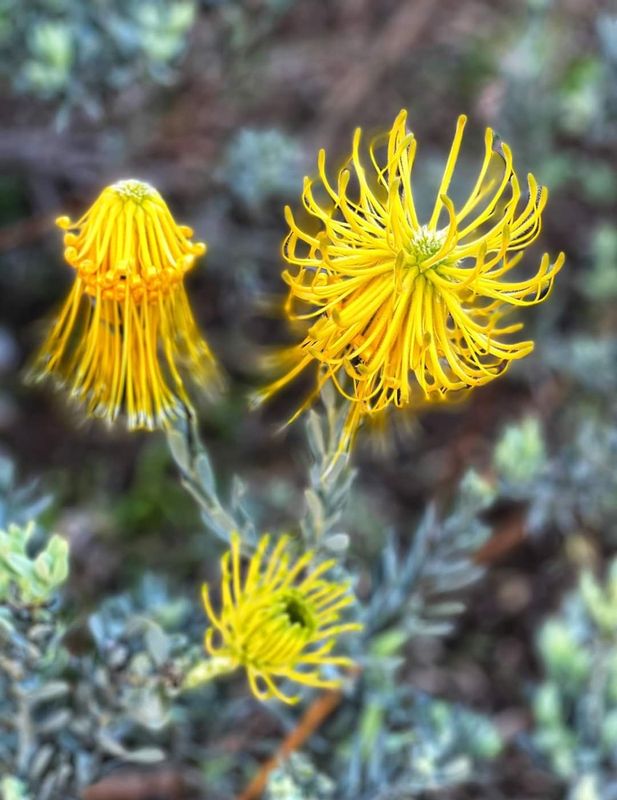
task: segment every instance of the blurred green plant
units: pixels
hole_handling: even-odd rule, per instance
[[[408,687],[395,686],[387,681],[380,689],[374,684],[372,702],[366,706],[360,720],[351,757],[339,773],[339,796],[356,800],[375,800],[381,798],[392,800],[407,800],[420,794],[484,781],[490,773],[491,764],[502,750],[502,738],[489,718],[460,706],[429,697]]]
[[[29,800],[29,796],[26,790],[24,783],[11,776],[5,776],[0,781],[0,796],[5,800]]]
[[[263,130],[243,128],[234,137],[226,149],[221,170],[221,176],[233,197],[251,211],[256,212],[273,198],[278,200],[290,198],[301,184],[303,172],[303,157],[299,142],[277,129]]]
[[[173,78],[172,65],[186,48],[188,34],[194,22],[197,8],[196,0],[174,0],[170,3],[159,0],[115,0],[105,3],[83,3],[78,0],[36,0],[26,3],[15,0],[0,0],[0,45],[4,54],[0,68],[16,92],[29,94],[47,100],[62,100],[62,114],[73,107],[79,107],[95,117],[101,114],[106,94],[129,86],[136,81],[170,82]]]
[[[581,287],[591,300],[609,301],[617,297],[617,227],[607,222],[598,225],[593,232],[591,239],[592,268],[581,282]]]
[[[332,780],[318,771],[308,757],[300,753],[292,753],[290,757],[271,773],[265,795],[266,800],[331,800],[336,797],[336,785]]]
[[[543,432],[537,420],[526,419],[519,425],[508,426],[496,447],[494,463],[497,473],[499,495],[526,503],[526,524],[529,531],[536,535],[555,530],[565,536],[581,531],[597,534],[609,544],[615,541],[617,526],[617,475],[614,466],[617,455],[617,428],[602,417],[595,418],[583,407],[562,419],[564,434],[556,451],[547,456]]]
[[[547,456],[542,431],[539,420],[533,417],[527,417],[519,423],[507,426],[501,435],[494,452],[494,466],[501,479],[505,481],[514,491],[526,491],[538,478],[547,465]]]
[[[30,521],[38,518],[49,506],[52,498],[40,492],[36,480],[23,485],[18,484],[15,466],[10,459],[0,455],[0,528],[5,528],[12,523],[18,525],[25,525]]]
[[[553,369],[561,376],[574,382],[580,390],[579,400],[588,400],[595,406],[612,402],[617,385],[617,336],[596,336],[580,333],[569,337],[547,337],[541,349],[541,358],[544,366]],[[590,408],[577,409],[572,410],[580,415],[581,411],[588,416],[588,423],[598,424],[597,414],[589,414]],[[583,423],[575,418],[575,424],[571,425],[570,435],[566,439],[570,438]],[[609,417],[603,422],[611,427],[612,409],[601,409]]]
[[[233,532],[239,532],[243,541],[249,547],[257,542],[256,526],[253,521],[244,483],[237,477],[233,478],[229,505],[220,495],[214,470],[209,453],[200,438],[197,424],[193,421],[179,419],[174,428],[170,429],[167,435],[167,441],[170,452],[180,472],[181,482],[184,487],[197,503],[204,525],[228,546]]]
[[[270,779],[269,796],[288,800],[313,797],[322,781],[333,781],[336,796],[365,800],[409,798],[411,793],[441,789],[487,778],[503,744],[495,727],[488,717],[426,696],[399,683],[396,676],[406,660],[409,643],[451,634],[457,617],[465,610],[464,594],[482,578],[484,571],[475,558],[492,531],[484,516],[494,503],[516,491],[523,495],[549,465],[539,420],[527,417],[520,426],[510,425],[496,446],[493,458],[498,474],[490,480],[469,469],[460,482],[450,509],[444,516],[431,504],[403,547],[393,536],[387,537],[375,565],[363,579],[371,587],[362,616],[367,635],[350,640],[353,656],[363,667],[357,682],[344,689],[345,701],[333,728],[324,732],[332,746],[327,779],[307,751],[300,759],[282,766]],[[325,391],[321,412],[308,415],[306,429],[311,455],[302,521],[298,531],[305,547],[338,556],[341,574],[357,580],[358,574],[346,564],[345,554],[355,549],[347,532],[349,507],[354,504],[354,471],[345,457],[336,458],[341,426],[345,420],[345,409],[337,405],[335,395]],[[226,541],[230,531],[250,525],[253,502],[245,486],[240,494],[244,509],[241,515],[218,497],[211,462],[195,431],[186,425],[169,434],[170,445],[186,486],[202,508],[204,523]]]
[[[344,699],[335,720],[320,733],[330,742],[327,758],[311,750],[285,764],[270,778],[269,798],[291,799],[335,796],[357,800],[401,799],[488,779],[503,746],[490,717],[425,695],[397,679],[400,671],[427,638],[449,635],[465,606],[465,595],[484,575],[476,557],[492,531],[486,512],[512,496],[528,505],[529,519],[539,525],[564,525],[591,503],[598,521],[606,519],[611,492],[595,497],[599,461],[610,463],[614,446],[605,435],[590,449],[588,431],[563,454],[549,457],[540,420],[531,416],[506,427],[494,448],[490,478],[470,470],[463,476],[445,513],[430,505],[404,544],[390,534],[373,565],[354,563],[363,548],[349,537],[349,520],[353,518],[355,472],[345,457],[335,458],[344,412],[326,391],[321,413],[308,414],[307,432],[311,455],[303,509],[296,508],[296,530],[304,546],[338,558],[340,575],[357,581],[365,600],[362,614],[366,634],[350,641],[351,654],[362,666],[360,676],[343,687]],[[14,525],[0,535],[0,634],[7,644],[0,666],[2,701],[14,710],[1,718],[17,721],[0,745],[0,766],[40,800],[74,796],[115,764],[154,764],[172,751],[183,766],[201,766],[211,791],[229,791],[232,762],[222,760],[204,743],[202,721],[229,690],[223,685],[176,697],[184,676],[201,660],[203,623],[196,603],[187,604],[153,576],[68,626],[69,615],[59,607],[59,593],[67,574],[68,545],[57,536],[30,553],[32,528]],[[615,633],[617,629],[617,560],[604,587],[587,574],[562,616],[546,622],[538,642],[547,677],[534,699],[538,727],[533,743],[560,779],[571,781],[571,798],[609,798],[611,763],[605,746],[614,747]],[[184,484],[199,505],[205,526],[227,543],[231,532],[238,529],[251,542],[256,530],[253,510],[257,500],[239,480],[233,482],[229,501],[220,498],[213,464],[193,425],[186,422],[169,433],[168,442]],[[233,717],[236,726],[251,713],[249,708],[225,704],[207,737],[220,736]],[[30,737],[24,746],[19,727],[26,718]],[[75,636],[83,642],[75,653],[71,642]],[[12,515],[22,514],[13,502]]]
[[[69,572],[69,544],[62,536],[46,536],[46,543],[41,545],[33,523],[24,526],[12,523],[0,536],[0,771],[4,798],[35,797],[39,800],[76,799],[83,788],[101,776],[103,768],[118,763],[151,763],[165,757],[155,741],[170,721],[171,698],[174,693],[174,676],[180,676],[186,668],[186,659],[196,658],[185,635],[166,631],[187,628],[187,604],[171,598],[161,583],[147,578],[136,591],[105,602],[92,615],[72,621],[73,614],[61,602],[61,593]],[[25,508],[36,506],[28,492],[15,491],[26,503],[22,509],[14,498],[11,507],[16,518],[22,518]],[[75,653],[72,648],[74,640],[80,642]]]
[[[548,766],[567,787],[569,800],[610,800],[617,797],[617,558],[609,566],[604,584],[600,584],[590,572],[584,572],[580,577],[578,589],[566,598],[560,613],[546,622],[540,630],[538,637],[538,650],[545,676],[544,682],[536,689],[533,703],[535,719],[535,728],[531,742]]]
[[[50,601],[56,591],[64,582],[68,575],[68,543],[58,535],[52,536],[44,549],[34,558],[29,557],[28,550],[34,530],[33,523],[25,528],[12,524],[7,531],[0,530],[0,602],[16,602],[26,605],[43,605]]]
[[[154,438],[145,442],[139,453],[130,487],[118,498],[113,507],[113,514],[118,527],[123,537],[139,535],[144,535],[166,523],[182,529],[198,528],[198,517],[192,504],[186,502],[186,493],[178,483],[177,478],[169,462],[169,453],[164,441]]]
[[[490,535],[491,529],[481,518],[497,496],[494,486],[471,469],[462,478],[450,513],[444,519],[440,518],[434,505],[429,506],[409,540],[410,544],[406,553],[400,553],[392,536],[382,547],[382,553],[373,577],[373,591],[366,609],[365,622],[367,633],[377,637],[378,644],[385,635],[387,642],[396,642],[399,649],[413,636],[441,636],[452,632],[455,618],[464,611],[465,603],[455,596],[478,582],[485,572],[476,562],[474,556]]]
[[[348,744],[344,739],[338,746],[335,774],[341,775],[338,784],[340,796],[357,800],[374,800],[382,797],[391,800],[405,800],[417,792],[461,785],[472,779],[477,780],[501,749],[500,737],[488,718],[429,697],[399,682],[396,677],[406,659],[405,650],[412,641],[447,635],[453,630],[456,618],[465,610],[464,592],[479,581],[485,571],[475,562],[475,556],[490,534],[491,529],[481,517],[497,498],[495,486],[470,469],[461,481],[449,513],[441,520],[434,505],[429,507],[410,538],[409,548],[402,553],[392,537],[383,546],[381,558],[372,576],[371,596],[365,608],[364,618],[366,637],[359,647],[358,657],[365,666],[345,721],[347,731],[357,731]]]
[[[265,40],[281,17],[293,6],[296,0],[244,0],[201,0],[207,6],[220,6],[222,17],[225,23],[225,38],[230,47],[237,52],[244,53],[254,47],[260,42]]]
[[[361,718],[352,757],[336,767],[337,781],[322,774],[306,754],[294,754],[271,774],[266,794],[267,800],[327,800],[334,797],[358,800],[410,800],[426,792],[434,792],[462,785],[469,781],[480,782],[486,777],[489,765],[501,753],[502,741],[494,725],[485,717],[462,707],[436,700],[408,688],[395,690],[391,684],[380,694],[376,693],[373,703]]]
[[[564,134],[573,138],[590,139],[596,144],[609,143],[614,136],[616,99],[615,78],[617,71],[617,27],[615,16],[608,13],[597,13],[594,26],[592,16],[589,34],[594,40],[590,48],[586,40],[577,37],[574,28],[564,29],[563,8],[557,2],[528,0],[529,13],[520,17],[520,27],[509,31],[512,41],[500,66],[506,93],[503,105],[509,127],[517,130],[525,123],[525,133],[519,139],[527,147],[533,162],[544,160],[543,174],[554,189],[563,180],[576,179],[590,199],[601,202],[610,202],[617,194],[617,181],[599,160],[574,153],[572,158],[556,145],[556,136]],[[524,119],[533,119],[533,126],[526,125]],[[538,96],[546,97],[546,102],[537,103]]]

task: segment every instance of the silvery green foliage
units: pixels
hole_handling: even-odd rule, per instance
[[[267,800],[387,800],[412,800],[424,792],[434,792],[471,782],[482,783],[490,775],[490,764],[502,750],[502,741],[494,725],[485,717],[460,706],[433,699],[408,687],[403,687],[382,676],[372,687],[371,702],[365,706],[355,726],[352,741],[336,742],[331,777],[326,777],[305,754],[295,754],[271,774],[266,795]]]
[[[323,415],[313,411],[308,413],[307,430],[311,459],[308,469],[308,485],[304,492],[305,510],[298,520],[303,546],[329,554],[344,553],[349,544],[349,538],[344,529],[344,513],[348,503],[356,471],[350,467],[348,455],[340,453],[338,449],[346,412],[345,407],[337,406],[335,397],[328,386],[323,393]],[[210,457],[195,424],[185,419],[180,419],[167,435],[169,449],[180,471],[182,483],[197,503],[205,526],[228,544],[232,532],[239,531],[243,545],[250,549],[256,544],[258,534],[255,518],[255,501],[249,496],[245,484],[237,477],[233,477],[229,502],[221,499]]]
[[[364,609],[365,637],[358,646],[356,655],[364,668],[351,701],[354,709],[347,714],[347,725],[356,732],[351,750],[347,743],[339,749],[337,769],[340,796],[356,800],[403,800],[417,796],[416,792],[440,789],[479,780],[501,749],[500,738],[490,720],[473,712],[432,699],[400,683],[397,674],[403,662],[402,652],[405,645],[419,637],[442,636],[452,631],[456,617],[466,608],[460,595],[482,577],[484,570],[475,563],[475,555],[490,535],[490,529],[482,520],[482,515],[496,499],[495,487],[470,470],[461,481],[449,515],[440,516],[434,506],[429,507],[410,538],[411,543],[403,553],[392,537],[387,541],[374,574],[371,595]]]
[[[415,637],[440,636],[451,631],[456,617],[464,609],[461,594],[480,579],[484,570],[474,562],[475,556],[491,532],[481,516],[496,499],[496,487],[471,470],[461,482],[448,514],[441,514],[431,505],[409,537],[410,543],[405,549],[391,536],[374,571],[370,596],[362,613],[366,636],[349,637],[348,645],[364,669],[355,686],[347,686],[343,715],[350,729],[359,733],[350,740],[345,735],[333,747],[336,752],[329,773],[336,786],[335,796],[375,800],[376,786],[381,791],[392,780],[396,798],[409,796],[410,787],[423,788],[453,786],[482,774],[481,764],[495,758],[501,743],[492,723],[481,716],[401,689],[394,676],[401,663],[401,649]],[[325,391],[321,411],[308,413],[307,432],[311,456],[305,499],[305,513],[299,516],[302,544],[327,556],[337,555],[346,574],[345,556],[348,548],[347,515],[355,474],[339,445],[347,410],[333,392]],[[254,535],[249,504],[229,509],[218,497],[210,461],[193,427],[180,424],[167,438],[185,485],[200,505],[205,524],[227,542],[230,531],[248,525],[249,537]],[[294,764],[285,766],[270,782],[270,796],[283,798],[310,797],[318,772],[305,761],[305,771]]]
[[[480,783],[486,774],[486,767],[502,750],[502,741],[497,729],[489,719],[463,707],[424,697],[416,700],[414,719],[418,721],[410,754],[410,786],[400,786],[399,793],[411,790],[435,790],[472,781]]]
[[[539,420],[534,417],[527,417],[517,424],[508,425],[503,431],[495,447],[493,460],[494,466],[498,474],[511,488],[520,490],[534,482],[545,467],[547,462],[546,449]]]
[[[22,528],[12,525],[7,532],[0,532],[0,726],[0,774],[15,776],[16,781],[8,787],[18,797],[19,779],[26,781],[27,790],[41,789],[40,798],[50,797],[53,787],[37,779],[47,768],[54,750],[43,744],[49,737],[56,737],[68,719],[57,703],[67,696],[68,688],[58,677],[56,666],[64,661],[61,639],[65,629],[56,618],[57,591],[68,575],[68,545],[59,537],[54,537],[32,558],[29,552],[33,526]]]
[[[365,706],[359,725],[352,757],[341,774],[340,785],[341,797],[357,800],[412,800],[421,792],[442,790],[471,782],[480,783],[489,776],[491,763],[501,751],[502,741],[495,727],[488,718],[462,707],[431,698],[408,687],[382,679],[381,689],[375,681],[371,694],[371,702]]]
[[[605,584],[600,584],[589,572],[582,573],[577,590],[567,597],[559,614],[549,619],[540,630],[538,637],[538,650],[546,680],[535,690],[534,700],[535,730],[532,737],[532,744],[548,767],[567,786],[569,800],[615,800],[617,796],[617,558],[608,568]]]
[[[504,107],[510,125],[518,130],[526,113],[532,113],[534,126],[527,126],[527,134],[520,139],[539,156],[549,154],[549,171],[554,166],[557,179],[567,172],[571,177],[579,168],[583,174],[575,176],[583,179],[586,166],[592,171],[587,175],[589,184],[599,180],[605,189],[612,176],[602,179],[595,163],[570,158],[562,148],[552,146],[557,133],[564,132],[571,136],[588,137],[595,142],[610,143],[615,131],[615,109],[617,105],[615,78],[617,70],[617,27],[614,14],[604,13],[596,15],[592,43],[576,41],[572,30],[566,39],[557,35],[557,27],[565,21],[559,16],[559,4],[542,0],[528,0],[529,9],[522,29],[513,31],[513,41],[503,61],[502,76],[505,82],[506,99]],[[548,101],[540,106],[536,101],[538,90]],[[564,52],[565,41],[572,46],[568,52]]]
[[[99,715],[97,739],[101,754],[114,757],[121,763],[151,763],[163,760],[169,744],[172,698],[184,672],[201,648],[191,644],[188,634],[180,631],[191,631],[190,605],[171,596],[165,584],[152,576],[147,576],[135,590],[109,599],[88,619],[87,624],[94,645],[90,653],[80,658],[81,679],[84,683],[84,703],[75,713]],[[95,675],[92,697],[87,696],[90,688],[88,675]],[[100,704],[96,703],[97,690],[107,689]],[[136,747],[125,742],[150,742],[146,745]]]
[[[498,490],[500,494],[526,503],[527,527],[533,534],[556,529],[565,536],[581,528],[597,531],[608,541],[614,541],[617,519],[617,475],[614,466],[617,461],[617,429],[587,415],[581,415],[567,421],[572,434],[556,453],[547,455],[542,428],[538,420],[523,420],[521,424],[507,428],[497,446],[494,464],[499,480]]]
[[[8,458],[0,456],[0,528],[6,528],[11,522],[20,525],[24,525],[37,518],[50,505],[50,498],[41,494],[35,482],[21,485],[17,482],[15,466]]]
[[[322,390],[322,414],[312,410],[308,412],[306,430],[311,459],[308,469],[308,485],[304,493],[306,512],[299,521],[304,544],[308,548],[342,555],[349,545],[349,535],[341,528],[345,523],[345,513],[348,507],[356,474],[349,461],[349,454],[340,452],[339,447],[347,412],[345,405],[337,404],[334,389],[328,383]]]
[[[2,711],[12,728],[0,741],[0,768],[18,777],[37,800],[76,800],[85,787],[104,776],[106,772],[121,764],[147,765],[162,761],[173,748],[171,718],[176,687],[189,662],[196,657],[186,635],[176,631],[189,628],[186,604],[171,598],[161,582],[147,578],[136,591],[105,601],[93,615],[66,631],[62,616],[47,609],[30,606],[13,611],[19,624],[10,634],[0,665]],[[80,640],[77,654],[69,650],[70,639]],[[6,628],[0,626],[0,636],[6,637]]]
[[[222,18],[225,24],[225,44],[237,52],[245,52],[267,38],[282,15],[293,5],[296,0],[260,0],[258,7],[250,0],[201,0],[206,7],[220,7]]]
[[[185,48],[187,36],[195,17],[196,7],[194,0],[174,0],[168,3],[161,0],[114,0],[104,3],[81,2],[77,0],[32,0],[26,4],[19,0],[0,0],[0,44],[7,55],[3,60],[6,69],[12,70],[6,75],[17,92],[27,93],[46,99],[62,99],[69,106],[80,106],[91,113],[98,114],[103,95],[126,87],[138,80],[169,81],[173,75],[171,66]]]
[[[610,124],[613,135],[617,128],[617,15],[608,13],[600,13],[596,22],[596,29],[602,55],[603,70],[602,75],[603,84],[606,95],[605,107],[602,112],[607,125]]]
[[[594,393],[598,396],[612,400],[617,389],[617,340],[612,337],[602,337],[578,335],[568,338],[549,339],[544,342],[541,351],[542,362],[563,376],[575,381],[585,393]]]
[[[592,269],[581,278],[580,289],[592,300],[609,301],[617,296],[617,226],[608,222],[600,222],[591,235]]]
[[[54,593],[64,582],[68,575],[68,543],[58,535],[52,536],[46,546],[32,559],[29,553],[34,527],[33,523],[24,528],[11,524],[6,531],[0,530],[0,602],[10,604],[14,602],[25,607],[46,605],[53,597]]]
[[[87,786],[115,764],[146,764],[163,759],[168,740],[171,698],[188,662],[197,658],[186,636],[174,632],[189,629],[187,604],[171,598],[160,582],[146,579],[137,591],[103,603],[95,613],[67,629],[67,611],[61,607],[60,593],[68,574],[69,544],[60,536],[38,536],[32,523],[26,526],[11,524],[0,535],[0,773],[4,780],[2,787],[4,799],[73,800]],[[21,519],[25,508],[41,507],[28,492],[16,489],[13,499],[4,503],[5,516]],[[68,644],[72,638],[81,642],[76,654]]]
[[[272,198],[284,198],[291,197],[301,183],[303,159],[301,149],[298,142],[277,129],[263,130],[243,128],[236,134],[227,147],[221,171],[221,176],[231,192],[238,200],[250,209],[256,210]]]
[[[316,770],[309,758],[300,753],[293,753],[287,760],[271,773],[265,795],[265,800],[334,800],[337,796],[335,783],[329,778]]]
[[[481,578],[484,570],[475,563],[475,556],[490,534],[490,527],[482,521],[482,515],[496,499],[496,487],[471,470],[461,482],[448,515],[439,514],[435,506],[430,506],[409,538],[410,543],[405,549],[390,536],[374,571],[370,596],[363,610],[365,637],[352,637],[349,644],[363,669],[354,688],[348,687],[346,704],[339,712],[341,728],[333,732],[334,760],[328,774],[336,778],[336,797],[358,800],[403,800],[417,796],[420,791],[437,790],[483,779],[501,748],[501,740],[492,722],[482,715],[434,699],[401,684],[396,676],[403,662],[401,653],[406,644],[418,637],[441,636],[451,631],[458,614],[465,609],[460,595]],[[303,533],[309,541],[315,530],[339,530],[345,519],[345,505],[327,481],[337,478],[336,465],[343,462],[342,475],[349,469],[344,461],[331,461],[342,419],[333,404],[330,421],[320,414],[309,418],[308,427],[313,457],[310,492],[322,487],[308,506],[315,505]],[[286,777],[274,782],[283,800],[296,800],[298,785]],[[329,520],[328,508],[342,510],[333,525],[315,525],[314,520]],[[345,490],[347,502],[352,483]]]
[[[234,531],[239,533],[243,543],[250,547],[256,543],[257,535],[246,496],[246,487],[236,476],[232,481],[231,496],[228,506],[219,496],[216,480],[210,457],[200,438],[196,423],[187,419],[179,419],[174,427],[167,434],[169,449],[180,471],[182,484],[196,501],[205,526],[228,544]]]
[[[28,794],[24,783],[11,776],[5,776],[0,781],[0,796],[5,800],[30,800],[30,795]]]
[[[452,594],[460,592],[478,581],[485,571],[473,561],[475,554],[488,538],[491,529],[481,520],[481,515],[496,498],[495,488],[475,472],[470,470],[461,481],[451,512],[442,519],[433,505],[428,508],[411,536],[409,549],[403,555],[392,538],[385,543],[375,579],[375,585],[365,615],[366,633],[373,634],[390,627],[390,633],[404,640],[416,635],[443,635],[452,631],[453,619],[464,610],[464,602],[452,598]]]

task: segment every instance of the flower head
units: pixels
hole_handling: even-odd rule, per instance
[[[113,420],[125,413],[129,429],[164,427],[191,406],[179,371],[184,370],[197,382],[210,385],[217,371],[211,351],[197,329],[183,284],[184,275],[207,249],[203,243],[193,243],[190,227],[177,225],[159,192],[145,182],[125,179],[106,188],[87,212],[76,223],[63,216],[55,222],[64,231],[65,259],[75,272],[75,284],[37,356],[31,373],[38,380],[49,375],[69,390],[71,396],[85,406],[88,415]]]
[[[349,658],[332,655],[338,636],[342,633],[361,629],[361,624],[340,622],[341,611],[353,602],[348,585],[324,577],[337,562],[329,561],[313,566],[314,554],[309,551],[294,562],[290,553],[289,538],[283,535],[268,556],[270,537],[266,535],[262,537],[242,580],[240,560],[240,544],[238,536],[234,534],[230,550],[222,557],[221,609],[218,614],[214,611],[207,583],[203,588],[203,602],[212,626],[205,633],[205,647],[217,664],[226,663],[226,671],[244,666],[253,693],[261,701],[273,696],[287,703],[295,703],[299,697],[286,695],[275,682],[284,679],[314,687],[331,688],[338,686],[340,681],[323,678],[321,668],[328,665],[344,667],[354,666]]]
[[[294,269],[282,273],[290,289],[285,309],[290,319],[311,321],[303,340],[284,355],[287,373],[260,393],[263,400],[313,363],[318,367],[317,387],[298,413],[305,409],[326,382],[331,381],[351,405],[343,437],[348,446],[360,422],[391,407],[408,407],[460,398],[462,394],[503,374],[512,362],[532,352],[533,341],[511,341],[523,325],[505,320],[514,307],[538,304],[547,297],[565,258],[561,253],[553,263],[545,253],[535,274],[516,280],[510,275],[539,233],[548,191],[529,174],[525,192],[513,167],[512,153],[506,144],[498,144],[492,130],[486,130],[484,159],[477,179],[466,200],[455,206],[449,192],[467,118],[461,115],[432,209],[425,218],[419,213],[412,188],[412,174],[417,140],[406,128],[406,112],[401,111],[388,134],[371,141],[368,161],[361,156],[361,129],[356,130],[351,154],[333,184],[327,176],[325,151],[318,156],[319,181],[306,178],[301,199],[306,213],[302,223],[286,208],[289,231],[283,245],[283,256]]]

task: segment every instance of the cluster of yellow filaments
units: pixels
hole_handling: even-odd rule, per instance
[[[362,629],[361,624],[341,622],[341,611],[354,602],[347,583],[327,579],[326,575],[337,563],[331,560],[313,566],[315,555],[309,551],[294,561],[288,536],[282,536],[268,554],[270,539],[268,535],[262,537],[242,579],[239,536],[233,535],[230,550],[221,559],[221,609],[218,614],[214,611],[208,585],[203,586],[203,602],[212,626],[206,631],[205,644],[213,662],[198,666],[188,678],[187,685],[194,685],[240,667],[245,668],[252,692],[260,701],[275,697],[287,703],[296,703],[300,697],[287,694],[277,685],[277,681],[289,681],[317,688],[333,688],[340,685],[340,678],[325,678],[322,673],[324,667],[353,667],[353,662],[348,657],[332,655],[339,634]]]
[[[177,225],[159,192],[145,182],[125,179],[106,188],[87,212],[76,222],[61,216],[56,224],[65,231],[65,259],[77,274],[71,292],[39,352],[33,368],[33,377],[40,379],[50,375],[70,391],[71,396],[86,407],[87,414],[113,421],[124,413],[129,429],[165,427],[191,407],[180,372],[183,368],[196,383],[210,385],[217,371],[210,349],[198,331],[183,284],[184,275],[207,249],[203,243],[193,243],[191,227]]]
[[[356,130],[352,151],[333,185],[327,177],[325,151],[318,158],[319,181],[305,179],[302,197],[306,221],[301,225],[288,207],[285,214],[290,230],[282,248],[285,260],[295,268],[282,274],[290,289],[285,311],[290,319],[312,321],[302,342],[281,356],[288,372],[259,394],[262,400],[281,388],[312,363],[318,366],[317,387],[298,412],[304,410],[329,380],[351,404],[341,445],[348,447],[360,422],[391,407],[412,408],[428,403],[453,400],[503,374],[512,362],[532,352],[533,341],[510,341],[523,325],[505,320],[512,308],[537,304],[547,298],[565,257],[561,253],[553,263],[546,253],[534,275],[514,281],[510,274],[539,233],[548,191],[530,175],[525,193],[514,170],[509,146],[497,143],[492,129],[486,130],[484,159],[477,180],[466,200],[456,207],[449,192],[467,118],[461,115],[432,210],[423,221],[416,208],[411,182],[417,139],[406,129],[406,113],[402,110],[388,134],[372,140],[367,164],[361,156],[361,129]]]

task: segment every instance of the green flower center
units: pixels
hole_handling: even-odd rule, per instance
[[[293,593],[284,596],[281,603],[281,610],[287,617],[291,625],[297,624],[302,628],[308,631],[314,630],[315,626],[315,622],[312,610],[303,598]]]
[[[410,245],[411,252],[415,254],[419,263],[432,257],[441,249],[445,237],[443,233],[429,230],[426,226],[423,226],[416,231]]]
[[[418,267],[420,272],[424,272],[422,265],[436,254],[442,247],[445,237],[445,233],[431,230],[426,226],[422,226],[415,233],[403,252],[403,263],[406,268]],[[429,269],[437,267],[440,262],[430,266]]]
[[[152,197],[157,195],[157,191],[148,183],[133,179],[117,181],[111,188],[117,194],[127,199],[131,199],[137,202],[141,202],[148,197]]]

